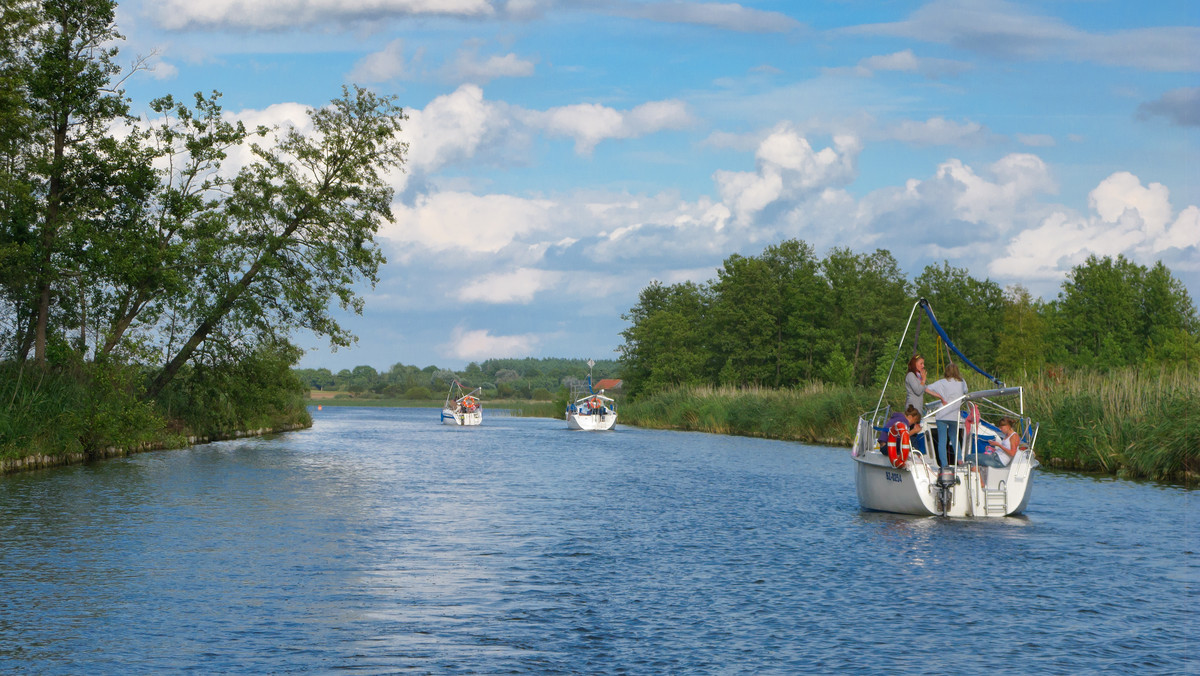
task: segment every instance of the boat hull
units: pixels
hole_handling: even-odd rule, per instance
[[[441,419],[444,424],[458,426],[477,426],[481,424],[482,420],[482,411],[478,410],[471,412],[457,413],[449,409],[443,409],[441,413]]]
[[[982,468],[991,475],[984,483],[984,474],[977,469],[966,465],[954,467],[956,483],[947,489],[948,504],[940,504],[941,490],[937,484],[938,469],[917,454],[904,468],[892,467],[889,460],[880,453],[873,451],[853,457],[856,467],[856,490],[861,507],[871,510],[922,516],[939,515],[954,517],[1003,517],[1021,513],[1027,507],[1032,487],[1031,457],[1027,451],[1019,453],[1010,466],[1002,469]]]
[[[590,414],[568,413],[566,417],[568,428],[573,430],[596,431],[610,430],[615,426],[617,415],[615,412],[608,412],[603,414]]]

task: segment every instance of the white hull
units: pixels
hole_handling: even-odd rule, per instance
[[[457,413],[449,409],[443,409],[441,413],[441,418],[443,423],[448,425],[465,426],[477,426],[481,424],[482,420],[482,411],[478,410],[471,412],[461,413]]]
[[[936,462],[915,451],[904,468],[893,468],[887,456],[873,449],[863,451],[863,445],[855,443],[856,489],[860,505],[866,509],[912,515],[943,515],[953,517],[1000,517],[1018,514],[1026,508],[1030,496],[1032,483],[1032,457],[1028,450],[1019,451],[1009,466],[1002,468],[983,467],[978,469],[965,465],[954,467],[958,483],[948,488],[949,505],[939,505],[938,469]],[[985,472],[987,477],[986,485],[981,480]]]
[[[569,429],[575,430],[598,431],[608,430],[612,429],[616,422],[617,414],[611,411],[603,414],[590,414],[568,413],[566,417]]]

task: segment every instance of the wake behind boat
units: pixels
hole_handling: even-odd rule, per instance
[[[964,394],[919,414],[920,429],[913,435],[903,420],[884,427],[890,416],[882,403],[896,363],[895,359],[875,409],[861,415],[851,453],[855,462],[856,490],[862,508],[903,514],[963,517],[997,517],[1018,514],[1026,508],[1031,494],[1032,472],[1038,465],[1033,453],[1039,425],[1023,415],[1023,388],[1010,387],[978,368],[954,346],[924,298],[915,303],[897,352],[898,359],[915,316],[920,323],[916,310],[921,308],[947,347],[965,364],[992,381],[998,388]],[[946,467],[938,467],[935,430],[938,412],[960,410],[947,438],[948,454]],[[996,444],[1007,443],[1011,453],[997,453]]]
[[[481,392],[481,388],[477,388],[468,393],[465,392],[460,383],[454,381],[450,388],[441,415],[441,421],[445,424],[463,426],[479,426],[482,421],[482,403],[477,395]]]

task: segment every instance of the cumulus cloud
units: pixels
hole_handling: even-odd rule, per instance
[[[806,139],[789,125],[782,125],[761,142],[756,152],[757,170],[752,172],[717,171],[713,176],[722,199],[738,224],[748,224],[772,204],[782,209],[807,195],[833,185],[843,185],[850,182],[856,174],[856,159],[862,145],[855,136],[836,136],[833,145],[816,152]]]
[[[464,255],[495,254],[522,238],[534,233],[548,233],[555,224],[555,203],[549,200],[527,199],[509,195],[478,195],[454,191],[444,191],[419,196],[413,205],[392,205],[396,221],[382,227],[379,235],[397,244],[416,244],[433,251],[456,251]]]
[[[1144,103],[1139,106],[1138,115],[1140,119],[1147,119],[1151,117],[1160,116],[1179,126],[1200,126],[1200,87],[1183,87],[1166,92],[1156,100]]]
[[[1029,12],[1019,6],[1004,0],[935,0],[917,9],[906,19],[896,22],[857,26],[843,31],[854,34],[890,35],[950,45],[963,49],[997,57],[1022,60],[1059,59],[1080,62],[1084,61],[1156,71],[1192,72],[1200,69],[1200,51],[1193,47],[1200,42],[1200,27],[1166,27],[1119,31],[1108,33],[1092,33],[1076,28],[1057,18]]]
[[[395,39],[390,42],[381,50],[368,55],[356,63],[348,77],[353,81],[367,83],[379,83],[399,79],[406,75],[405,62],[403,48],[405,42],[401,39]]]
[[[530,126],[542,129],[549,135],[573,138],[577,154],[590,156],[596,145],[606,139],[636,138],[660,131],[685,128],[694,122],[685,102],[675,100],[665,100],[642,104],[629,111],[622,111],[597,104],[578,104],[553,108],[543,111],[529,111],[522,116]]]
[[[489,330],[468,330],[459,326],[452,331],[449,343],[443,346],[442,351],[446,356],[464,360],[477,360],[491,358],[510,358],[530,355],[540,342],[540,337],[533,334],[511,335],[492,335]]]
[[[1137,177],[1127,172],[1116,172],[1103,181],[1089,194],[1090,215],[1081,216],[1064,209],[1056,209],[1033,227],[1022,231],[1012,238],[1003,255],[990,263],[989,272],[1019,279],[1060,280],[1070,268],[1085,261],[1089,255],[1112,256],[1123,254],[1135,260],[1151,262],[1173,249],[1191,252],[1189,259],[1200,262],[1200,209],[1190,205],[1176,215],[1171,207],[1167,188],[1155,182],[1144,187]]]
[[[393,17],[420,16],[451,16],[467,18],[492,17],[496,11],[489,0],[206,0],[200,3],[193,0],[162,0],[153,5],[152,16],[159,26],[173,31],[196,28],[248,30],[274,30],[307,26],[341,25]]]
[[[500,304],[514,303],[527,304],[531,302],[537,293],[555,287],[564,277],[563,273],[524,267],[509,271],[504,271],[479,277],[459,287],[456,291],[458,301]]]

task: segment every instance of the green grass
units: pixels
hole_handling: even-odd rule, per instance
[[[1039,459],[1051,467],[1107,473],[1125,477],[1194,483],[1200,472],[1200,377],[1193,370],[1179,369],[1128,369],[1115,372],[1044,375],[1025,383],[1025,414],[1041,424],[1036,448]],[[687,430],[846,446],[851,445],[858,415],[875,407],[879,392],[861,388],[848,388],[815,383],[802,388],[788,389],[705,387],[675,389],[640,398],[621,407],[622,422],[638,426]],[[903,392],[890,388],[884,403],[896,407],[903,399]],[[988,383],[968,381],[973,390],[986,388]]]

